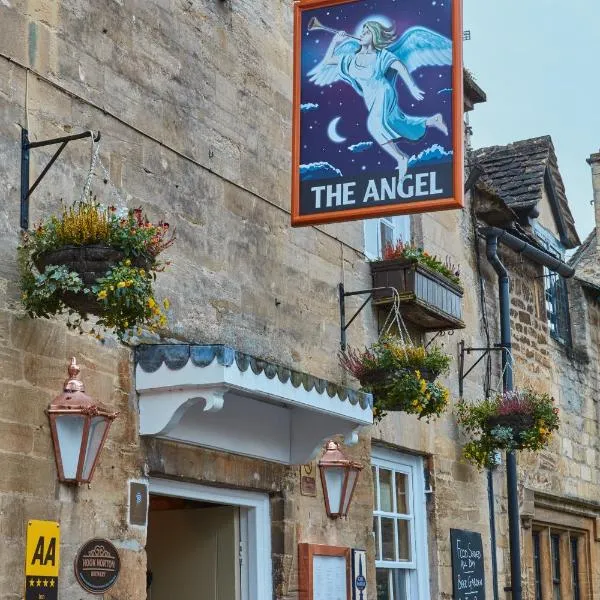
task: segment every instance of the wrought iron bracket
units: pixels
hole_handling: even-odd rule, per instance
[[[94,136],[93,132],[89,131],[78,134],[34,142],[29,142],[28,130],[22,128],[21,147],[21,181],[20,204],[20,225],[23,230],[27,230],[29,226],[29,198],[69,142]],[[29,174],[30,150],[34,148],[60,144],[58,149],[44,168],[31,187],[29,187]],[[96,132],[96,137],[93,138],[96,142],[100,140],[100,132]]]
[[[394,287],[380,287],[350,292],[346,292],[343,283],[340,283],[338,287],[339,289],[340,325],[340,344],[342,351],[346,350],[347,344],[346,332],[348,328],[354,321],[373,297],[374,292],[388,290],[396,291]],[[345,301],[346,297],[358,295],[368,295],[368,296],[357,311],[353,315],[347,323],[346,318]]]
[[[502,352],[510,349],[500,344],[497,344],[492,347],[465,347],[464,339],[459,342],[459,397],[463,398],[464,384],[464,380],[485,357],[491,352],[496,351],[500,351]],[[465,372],[465,354],[469,355],[473,352],[481,352],[481,354],[477,360]]]

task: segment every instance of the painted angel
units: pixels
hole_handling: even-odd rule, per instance
[[[413,97],[420,102],[425,94],[416,84],[411,74],[420,67],[452,65],[452,42],[447,38],[427,28],[419,26],[409,28],[401,37],[397,38],[394,26],[388,27],[377,21],[372,20],[365,23],[358,39],[340,31],[336,33],[322,61],[308,73],[309,80],[319,86],[325,86],[341,80],[351,85],[358,94],[363,97],[368,111],[367,129],[378,145],[396,160],[400,178],[405,177],[408,166],[408,156],[400,150],[397,144],[402,139],[414,141],[421,139],[429,127],[436,128],[448,136],[448,129],[440,113],[429,116],[414,116],[406,114],[399,106],[396,79],[400,77]]]

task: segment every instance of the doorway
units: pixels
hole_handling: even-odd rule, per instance
[[[147,600],[230,600],[259,600],[271,596],[270,518],[268,496],[257,493],[216,488],[166,480],[151,480],[147,538],[148,583]]]

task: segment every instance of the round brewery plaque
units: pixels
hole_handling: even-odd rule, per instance
[[[94,594],[103,594],[115,584],[120,571],[120,558],[117,550],[112,543],[104,539],[92,539],[84,544],[78,551],[74,564],[76,580],[87,591]]]

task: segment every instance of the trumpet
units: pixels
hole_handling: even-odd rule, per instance
[[[308,31],[319,30],[323,30],[335,34],[336,34],[343,30],[337,30],[326,26],[321,23],[316,17],[312,17],[309,21],[307,28]],[[349,38],[351,38],[360,41],[360,38],[347,34]]]

